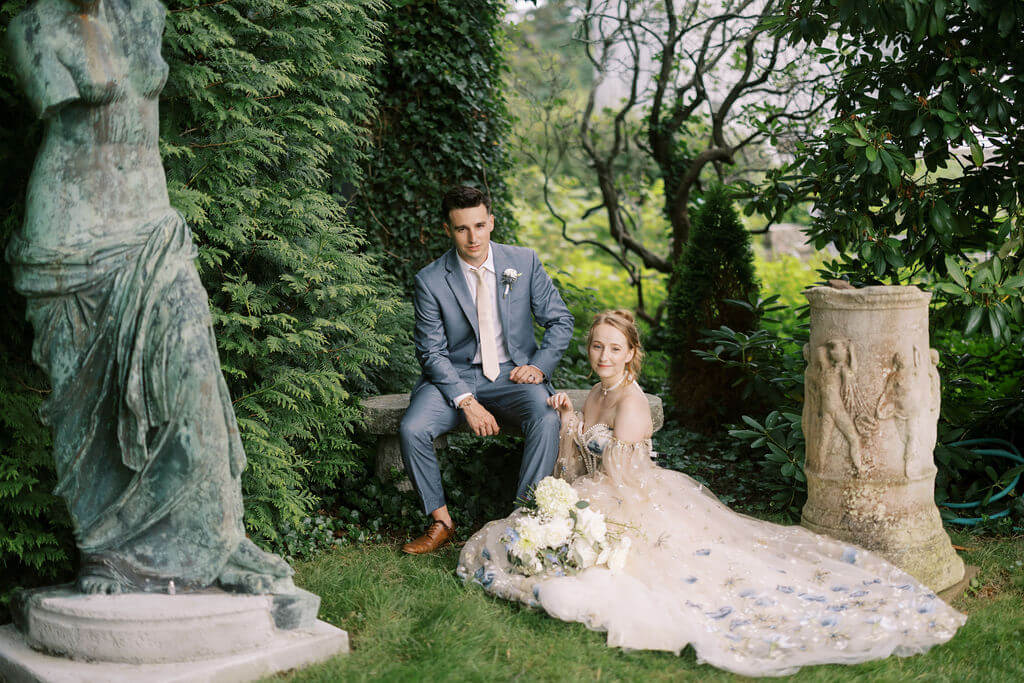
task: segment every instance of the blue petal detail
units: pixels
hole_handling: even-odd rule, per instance
[[[847,563],[854,564],[857,558],[857,550],[851,547],[846,547],[848,548],[844,548],[841,558],[842,561]]]
[[[512,527],[506,527],[506,533],[512,542],[518,541],[520,537],[517,531]]]
[[[742,626],[750,624],[752,622],[748,619],[734,619],[730,624],[729,628],[732,630]]]
[[[791,594],[794,592],[794,588],[792,586],[778,585],[777,590],[782,593]]]
[[[905,591],[914,589],[913,584],[907,583],[895,587],[897,588],[897,589]]]
[[[824,627],[828,627],[836,625],[838,621],[837,617],[829,616],[821,620],[820,624]]]
[[[826,602],[826,597],[822,595],[811,594],[807,593],[802,593],[798,596],[804,600],[823,603]]]
[[[491,559],[491,555],[488,549],[486,547],[481,551],[481,555],[484,560],[489,560]]]
[[[534,597],[536,600],[540,600],[540,586],[538,585],[534,585],[532,592]]]
[[[757,591],[753,589],[746,589],[738,594],[739,596],[745,598],[753,597],[756,595]]]
[[[836,612],[840,612],[844,611],[849,607],[845,604],[840,604],[838,605],[832,605],[826,608],[830,611]]]
[[[685,583],[690,584],[696,583],[698,581],[697,577],[691,576],[690,576],[683,579]]]
[[[776,601],[772,599],[767,597],[763,597],[755,601],[755,605],[763,607],[768,606],[772,606],[776,604]]]
[[[699,549],[695,551],[695,555],[702,556],[706,556],[710,555],[711,551],[710,549],[704,548],[703,549]]]
[[[719,620],[724,618],[733,612],[733,608],[730,606],[725,606],[714,612],[706,612],[705,614],[712,619]]]
[[[832,592],[845,592],[849,590],[850,589],[846,586],[839,585],[831,587]]]
[[[858,590],[857,592],[851,593],[849,597],[853,598],[857,598],[865,596],[869,594],[869,591],[865,590]]]
[[[917,611],[921,614],[928,614],[934,612],[935,607],[934,603],[930,602],[930,603],[920,606]]]

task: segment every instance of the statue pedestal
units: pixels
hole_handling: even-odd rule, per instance
[[[937,592],[954,585],[964,577],[964,565],[952,547],[934,500],[934,480],[937,471],[933,461],[940,397],[938,354],[929,348],[928,305],[931,295],[912,287],[881,286],[858,289],[811,288],[805,292],[811,306],[810,341],[804,350],[807,365],[802,428],[806,439],[805,471],[809,496],[802,513],[802,524],[813,531],[856,544],[877,553]]]
[[[349,651],[347,632],[315,619],[317,597],[302,590],[293,595],[237,595],[214,590],[178,595],[150,594],[84,595],[60,586],[29,593],[15,609],[17,626],[0,627],[0,681],[22,682],[235,681],[252,680],[318,662]]]

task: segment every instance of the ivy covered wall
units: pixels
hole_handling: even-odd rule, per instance
[[[507,4],[499,0],[396,0],[383,18],[387,26],[383,44],[385,58],[374,71],[375,83],[380,92],[378,113],[372,125],[373,151],[364,166],[364,182],[356,183],[340,174],[339,192],[351,200],[353,214],[366,229],[370,242],[410,296],[413,274],[451,246],[442,229],[438,206],[444,190],[455,183],[479,187],[491,195],[496,219],[494,240],[514,241],[515,229],[505,177],[512,169],[505,144],[510,127],[502,86],[502,20]]]

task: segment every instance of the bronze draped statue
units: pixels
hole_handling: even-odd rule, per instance
[[[29,183],[25,222],[6,249],[17,290],[27,298],[27,314],[35,332],[33,358],[48,374],[53,388],[41,415],[53,430],[58,492],[68,503],[81,556],[78,589],[91,593],[167,590],[170,583],[185,590],[217,585],[239,592],[292,592],[291,569],[280,557],[262,551],[244,536],[240,476],[246,462],[232,406],[220,369],[207,297],[194,264],[197,252],[187,223],[170,205],[158,145],[158,99],[169,70],[159,53],[166,9],[156,0],[39,0],[14,19],[8,30],[9,50],[26,95],[47,126]]]

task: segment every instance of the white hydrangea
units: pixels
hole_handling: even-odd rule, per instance
[[[545,533],[542,523],[536,518],[525,514],[515,521],[514,528],[517,536],[514,540],[510,549],[513,554],[520,559],[526,561],[531,557],[535,557],[538,550],[544,545]]]
[[[565,481],[548,475],[535,486],[534,495],[539,513],[545,517],[551,517],[566,516],[579,499],[578,495],[571,485]]]
[[[575,527],[575,531],[592,546],[604,544],[607,531],[604,515],[591,509],[589,506],[584,508],[575,510],[576,522]]]

